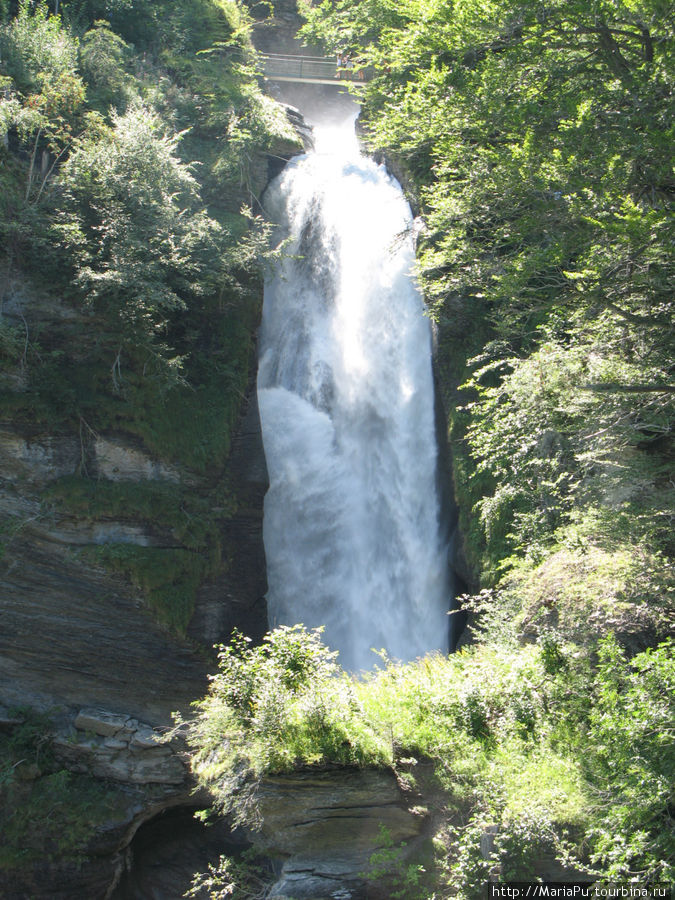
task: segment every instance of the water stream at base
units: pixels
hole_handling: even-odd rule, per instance
[[[359,153],[352,121],[337,128],[317,129],[317,151],[293,160],[266,191],[266,208],[279,228],[279,239],[291,237],[282,259],[266,277],[258,382],[258,394],[270,486],[265,502],[264,539],[268,569],[270,625],[302,623],[309,627],[324,625],[327,644],[340,651],[340,663],[353,670],[369,668],[377,661],[370,648],[385,649],[391,657],[407,661],[432,650],[447,651],[449,594],[447,556],[439,531],[430,326],[410,270],[414,259],[411,212],[396,181],[383,168]]]

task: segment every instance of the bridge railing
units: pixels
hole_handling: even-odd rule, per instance
[[[302,80],[307,79],[337,79],[338,75],[336,62],[334,59],[318,57],[307,57],[272,54],[260,54],[262,73],[269,77],[278,76]]]
[[[363,72],[353,68],[338,67],[337,62],[335,58],[270,54],[260,54],[259,55],[259,64],[263,75],[271,79],[278,78],[283,80],[316,81],[363,80]]]

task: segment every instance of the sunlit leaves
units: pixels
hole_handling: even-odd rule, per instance
[[[660,457],[641,453],[644,442],[668,434],[672,406],[668,393],[651,392],[628,394],[611,388],[618,384],[644,384],[647,374],[655,385],[668,381],[666,368],[625,360],[620,352],[626,335],[606,318],[602,345],[545,343],[527,359],[510,358],[506,372],[499,361],[477,370],[471,383],[480,398],[471,408],[473,422],[468,435],[478,472],[488,473],[498,484],[493,493],[478,502],[476,510],[484,525],[488,546],[503,552],[516,549],[532,554],[558,540],[558,530],[585,506],[600,503],[619,511],[639,501],[640,514],[631,533],[624,518],[621,525],[626,538],[647,536],[656,541],[667,537],[667,520],[662,518],[668,505],[668,494],[663,494],[665,471]],[[498,386],[489,386],[492,372],[501,376]],[[595,387],[608,385],[607,392]],[[602,531],[598,522],[598,540]]]
[[[197,182],[187,166],[175,155],[179,136],[166,130],[157,114],[136,103],[123,115],[113,115],[112,127],[97,135],[84,135],[63,168],[60,179],[61,211],[56,229],[62,243],[78,261],[76,280],[88,304],[105,314],[118,339],[153,342],[165,329],[169,313],[185,308],[187,298],[206,289],[212,269],[217,271],[226,240],[221,228],[201,210]]]
[[[33,4],[25,0],[21,0],[17,17],[7,24],[0,27],[0,54],[5,68],[22,92],[34,89],[39,85],[40,77],[55,78],[71,73],[76,69],[78,41],[66,29],[62,28],[60,18],[49,15],[46,3]]]
[[[667,859],[673,843],[668,822],[675,777],[673,698],[675,694],[675,670],[673,666],[672,643],[642,654],[629,665],[614,641],[608,639],[601,648],[598,678],[598,701],[590,716],[590,737],[596,751],[586,762],[599,791],[603,788],[612,796],[612,803],[606,803],[606,818],[594,828],[594,859],[614,878],[640,877],[645,880],[670,880],[673,870]]]

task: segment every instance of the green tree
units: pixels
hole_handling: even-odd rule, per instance
[[[158,115],[137,101],[123,115],[113,114],[111,127],[101,126],[101,133],[84,135],[63,167],[59,180],[60,198],[55,232],[76,263],[75,279],[83,299],[105,320],[106,342],[113,352],[111,361],[113,382],[119,390],[123,347],[144,347],[150,357],[167,374],[180,368],[180,361],[163,342],[171,314],[185,309],[189,299],[207,291],[213,283],[211,273],[221,271],[218,259],[225,248],[225,232],[202,208],[198,185],[188,166],[175,153],[181,136],[166,129]]]
[[[118,109],[124,105],[131,90],[131,80],[126,72],[126,61],[129,54],[129,48],[125,41],[110,28],[109,23],[99,20],[84,34],[80,43],[79,54],[81,72],[88,89],[89,101],[95,108],[105,113],[111,105]]]
[[[21,0],[17,17],[0,28],[0,58],[5,71],[13,79],[19,91],[28,92],[40,87],[42,81],[45,77],[54,78],[71,74],[77,67],[77,41],[62,25],[59,17],[50,15],[45,3],[32,4],[27,0]]]

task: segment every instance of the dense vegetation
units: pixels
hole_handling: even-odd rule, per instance
[[[671,644],[642,652],[629,661],[611,635],[600,641],[596,663],[550,633],[535,644],[519,649],[515,629],[488,615],[480,645],[447,658],[433,656],[405,666],[386,660],[376,672],[359,679],[345,674],[318,634],[297,627],[276,629],[256,648],[240,637],[221,651],[219,672],[189,729],[197,777],[213,790],[220,810],[234,814],[234,821],[255,824],[257,787],[268,772],[291,771],[299,765],[392,766],[411,792],[418,791],[441,823],[422,863],[394,851],[383,870],[381,849],[372,860],[380,888],[388,883],[393,896],[421,898],[452,896],[481,897],[489,872],[497,867],[505,880],[526,880],[537,874],[543,858],[556,856],[580,876],[668,883],[672,879],[675,847],[670,821],[675,760],[672,751],[675,676]],[[480,837],[488,825],[499,826],[494,851],[486,858],[480,853]],[[224,891],[232,882],[232,867],[225,863],[220,877],[212,871],[210,886]],[[246,895],[246,875],[239,885]]]
[[[361,87],[363,139],[403,174],[426,223],[418,249],[420,279],[438,330],[440,380],[449,413],[449,437],[469,575],[478,593],[465,603],[476,612],[473,646],[449,659],[431,658],[404,667],[393,662],[360,681],[346,676],[314,633],[275,631],[259,649],[238,640],[221,652],[221,670],[189,731],[197,751],[195,770],[226,808],[243,817],[254,815],[256,783],[268,772],[322,764],[392,766],[442,813],[432,860],[407,860],[394,848],[383,847],[372,863],[389,860],[391,897],[478,896],[490,870],[507,879],[532,878],[547,853],[586,875],[645,882],[672,879],[673,691],[672,644],[661,644],[672,625],[673,572],[672,379],[673,20],[663,0],[325,0],[303,4],[306,37],[368,66],[374,78]],[[239,877],[245,891],[246,875],[226,862],[205,881],[216,897]],[[498,826],[494,850],[488,859],[480,853],[480,838],[489,824]]]
[[[88,518],[117,516],[156,523],[172,532],[177,549],[150,551],[129,546],[107,547],[95,559],[131,576],[162,620],[180,631],[188,623],[198,583],[221,569],[228,551],[220,546],[218,523],[234,509],[222,476],[232,433],[251,368],[252,336],[260,306],[259,261],[266,245],[264,224],[251,211],[267,174],[262,154],[269,148],[295,150],[299,143],[279,107],[258,90],[246,12],[231,0],[194,0],[190,3],[72,0],[54,3],[0,4],[0,416],[14,427],[78,435],[82,445],[81,478],[66,478],[48,490],[47,505]],[[188,476],[192,487],[169,490],[157,481],[140,488],[90,480],[89,449],[100,434],[123,433]],[[13,534],[21,523],[0,521],[0,533]],[[194,476],[206,476],[201,495],[194,490]]]

